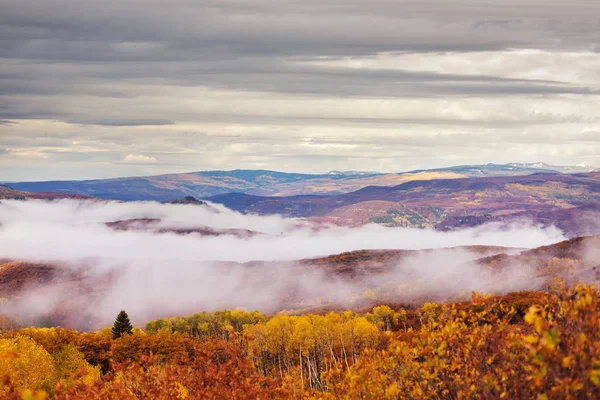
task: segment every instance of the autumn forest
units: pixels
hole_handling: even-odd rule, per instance
[[[267,316],[259,312],[228,310],[150,321],[143,330],[136,328],[117,337],[108,328],[93,333],[60,328],[39,328],[9,329],[5,320],[0,341],[0,373],[3,377],[2,399],[139,399],[251,398],[260,399],[280,398],[333,399],[341,398],[392,399],[446,398],[450,399],[495,398],[586,399],[600,395],[600,339],[599,320],[600,294],[596,288],[583,284],[568,286],[558,279],[547,291],[510,293],[504,296],[484,296],[474,293],[471,301],[448,304],[426,303],[419,308],[407,309],[380,305],[365,313],[348,311],[317,314]]]

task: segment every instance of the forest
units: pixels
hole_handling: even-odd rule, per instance
[[[445,304],[426,303],[419,306],[379,305],[369,310],[348,311],[334,310],[317,314],[295,314],[289,311],[267,316],[257,311],[225,310],[149,321],[143,329],[131,328],[126,315],[120,315],[113,327],[94,332],[83,332],[55,327],[45,328],[15,328],[6,318],[0,322],[0,397],[4,399],[223,399],[273,399],[278,398],[323,399],[355,398],[370,399],[498,399],[587,399],[600,397],[600,297],[597,287],[582,283],[570,284],[557,280],[544,291],[511,293],[500,296],[473,294],[470,301]]]

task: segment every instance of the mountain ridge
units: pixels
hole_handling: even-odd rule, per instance
[[[267,214],[278,214],[287,217],[310,218],[323,222],[347,226],[357,226],[372,222],[390,226],[429,228],[448,230],[476,226],[488,222],[508,223],[519,220],[526,220],[546,226],[556,225],[568,235],[600,232],[600,172],[581,174],[537,174],[522,176],[508,176],[410,181],[396,186],[370,186],[351,193],[328,196],[263,197],[237,193],[219,195],[206,199],[243,213]]]
[[[393,186],[414,180],[455,179],[474,177],[507,176],[528,175],[536,173],[548,173],[585,172],[585,167],[557,167],[542,163],[489,164],[482,165],[464,165],[433,169],[425,169],[396,173],[388,173],[353,171],[330,171],[324,174],[312,174],[281,172],[261,169],[257,170],[236,169],[227,171],[223,170],[203,171],[146,176],[83,180],[63,180],[4,183],[13,189],[28,192],[55,192],[86,195],[103,199],[128,201],[145,200],[168,201],[189,196],[204,198],[229,193],[242,193],[261,196],[285,196],[318,194],[325,195],[334,195],[353,192],[371,186]]]

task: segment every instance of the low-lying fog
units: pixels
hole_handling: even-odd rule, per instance
[[[527,288],[526,266],[520,266],[500,277],[483,270],[470,261],[482,256],[463,249],[443,250],[413,256],[401,262],[394,271],[383,276],[351,282],[324,275],[321,270],[296,267],[292,261],[364,249],[437,249],[473,245],[531,248],[554,243],[565,239],[557,228],[544,229],[524,223],[507,226],[491,225],[451,232],[402,228],[388,228],[371,224],[359,228],[317,227],[306,221],[272,216],[243,215],[218,205],[181,205],[150,202],[120,203],[116,202],[63,200],[59,201],[1,201],[0,206],[0,259],[26,260],[87,268],[86,273],[98,277],[112,276],[111,284],[100,294],[89,295],[65,283],[28,292],[13,303],[12,311],[28,318],[48,312],[61,303],[75,300],[78,308],[98,321],[109,322],[122,309],[126,309],[135,322],[143,322],[149,318],[233,307],[257,308],[266,312],[280,310],[286,298],[299,293],[307,299],[346,300],[358,296],[371,284],[404,287],[405,294],[415,292],[415,283],[422,285],[417,294],[446,292],[451,296],[472,291],[503,291]],[[215,230],[242,229],[260,233],[246,238],[230,234],[216,236],[184,235],[153,230],[114,230],[104,223],[138,218],[157,218],[159,228],[170,229],[208,227]],[[249,261],[269,262],[252,266],[233,266],[223,262],[243,263]]]

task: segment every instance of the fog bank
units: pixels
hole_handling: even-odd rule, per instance
[[[53,202],[37,201],[1,201],[0,206],[0,259],[25,260],[54,263],[79,274],[76,283],[68,280],[24,293],[13,304],[12,312],[30,318],[48,313],[60,305],[67,304],[96,323],[108,323],[120,309],[126,309],[137,323],[159,316],[187,314],[204,310],[240,307],[275,312],[298,301],[347,301],[361,295],[366,288],[381,288],[382,292],[406,301],[415,296],[439,295],[454,296],[473,291],[503,291],[526,289],[534,283],[527,280],[527,265],[493,275],[471,262],[482,255],[462,249],[443,250],[450,247],[477,245],[529,248],[550,244],[565,239],[557,228],[544,229],[524,222],[510,226],[488,225],[452,232],[440,232],[428,229],[388,228],[372,224],[357,228],[315,226],[305,220],[266,216],[244,215],[217,205],[180,205],[149,202],[122,203],[116,202],[62,200]],[[364,249],[441,249],[407,258],[385,274],[376,274],[353,281],[326,274],[323,269],[301,266],[293,261]],[[114,230],[105,223],[140,218],[161,219],[155,224],[164,229],[206,227],[218,230],[246,229],[260,234],[244,238],[231,234],[206,236],[149,230]],[[250,261],[256,261],[251,265],[239,265]]]

